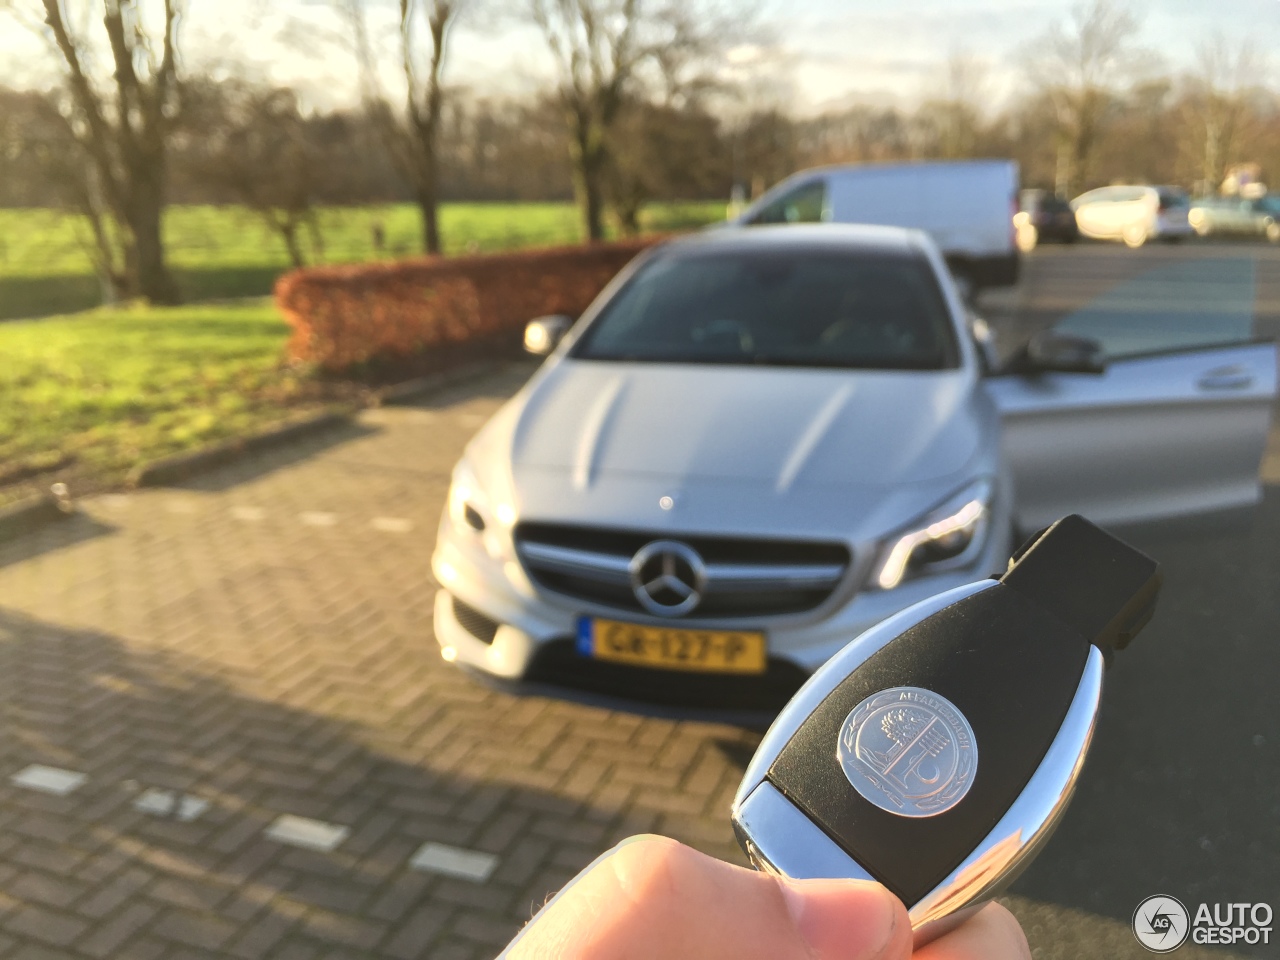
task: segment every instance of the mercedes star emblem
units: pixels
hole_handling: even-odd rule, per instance
[[[636,552],[629,565],[630,582],[636,599],[646,611],[655,615],[672,617],[686,614],[693,610],[701,600],[707,577],[706,565],[698,553],[686,544],[666,540],[651,542]]]

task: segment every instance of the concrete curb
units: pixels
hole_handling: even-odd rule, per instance
[[[511,360],[481,360],[371,391],[363,402],[351,402],[304,417],[284,422],[248,435],[227,440],[199,449],[139,464],[128,473],[125,482],[127,488],[162,486],[190,478],[198,473],[225,465],[254,452],[348,422],[362,410],[372,407],[404,403],[500,369]],[[74,514],[75,510],[72,499],[48,493],[30,497],[0,508],[0,543]]]
[[[496,371],[510,361],[486,360],[467,364],[456,369],[426,375],[383,388],[376,392],[377,404],[393,405],[410,401],[423,395],[442,390],[462,382]]]
[[[125,483],[128,488],[159,486],[185,480],[200,472],[230,463],[249,453],[347,421],[351,414],[364,407],[351,407],[325,411],[271,427],[255,433],[220,442],[207,447],[139,464],[128,473]]]
[[[0,542],[12,539],[57,520],[69,518],[74,512],[74,508],[68,500],[62,500],[50,494],[42,494],[18,501],[0,509]]]
[[[380,405],[402,403],[490,372],[502,365],[496,361],[484,361],[406,381],[371,392],[364,403],[352,403],[274,426],[255,433],[221,442],[207,447],[140,464],[127,474],[126,485],[131,488],[160,486],[188,479],[200,472],[231,463],[243,456],[347,422],[361,410]]]

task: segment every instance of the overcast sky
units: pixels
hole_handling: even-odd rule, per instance
[[[894,10],[883,0],[765,0],[764,19],[776,46],[762,62],[756,50],[736,50],[737,70],[778,79],[792,108],[805,113],[859,100],[910,103],[940,84],[941,65],[951,53],[962,52],[989,63],[991,96],[995,102],[1019,83],[1015,61],[1050,24],[1067,16],[1072,4],[1058,0],[914,0]],[[222,62],[225,68],[299,86],[310,101],[322,107],[355,99],[354,66],[342,47],[343,25],[325,0],[189,0],[184,39],[192,63]],[[1157,53],[1169,70],[1191,64],[1197,42],[1218,28],[1234,41],[1249,35],[1261,48],[1280,52],[1280,0],[1151,0],[1131,7],[1141,18],[1138,42]],[[493,17],[485,23],[462,23],[452,35],[447,79],[489,92],[519,94],[542,85],[552,69],[537,33]],[[27,31],[0,16],[0,84],[43,87],[54,78],[46,48]],[[367,0],[371,8],[391,17],[391,3]],[[516,9],[521,0],[496,0]],[[1273,61],[1271,81],[1280,66],[1280,56]]]

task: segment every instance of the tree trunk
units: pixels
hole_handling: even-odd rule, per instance
[[[579,211],[584,239],[588,243],[604,240],[604,216],[606,189],[605,179],[607,162],[607,153],[602,134],[589,111],[579,106],[571,106],[568,111],[568,121],[571,134],[571,156],[575,197]]]
[[[416,199],[420,210],[422,231],[423,250],[429,254],[439,254],[441,250],[440,236],[438,220],[438,203],[434,186],[423,185],[416,192]]]
[[[1206,132],[1204,152],[1203,172],[1205,184],[1209,191],[1216,192],[1221,181],[1221,170],[1223,165],[1220,159],[1220,145],[1217,126],[1212,120],[1206,123]]]
[[[1055,159],[1055,193],[1061,197],[1069,197],[1071,193],[1072,181],[1069,148],[1065,140],[1060,139],[1057,145]]]
[[[604,212],[604,193],[601,181],[602,177],[598,168],[583,164],[575,172],[575,192],[582,219],[583,232],[588,243],[602,241],[605,237],[603,216]]]
[[[305,259],[298,238],[298,225],[293,219],[286,219],[276,224],[286,245],[291,262],[294,268],[300,268],[305,266]]]
[[[127,225],[130,236],[130,272],[136,285],[136,293],[154,304],[175,304],[181,302],[178,290],[165,262],[161,223],[163,201],[157,177],[134,176],[135,192],[126,210]]]

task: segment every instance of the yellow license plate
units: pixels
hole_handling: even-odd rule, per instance
[[[634,624],[583,616],[579,622],[577,643],[579,652],[584,655],[607,661],[677,670],[724,673],[758,674],[766,671],[766,646],[764,634],[755,632],[703,630]]]

